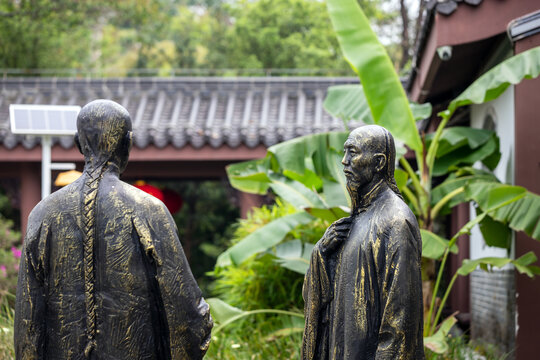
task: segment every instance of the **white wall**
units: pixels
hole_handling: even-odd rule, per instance
[[[514,184],[514,87],[510,86],[503,94],[496,99],[488,103],[471,106],[471,126],[477,128],[483,128],[487,117],[491,116],[495,124],[495,130],[500,139],[500,146],[501,158],[497,167],[494,172],[497,177],[502,183]],[[471,259],[490,256],[508,256],[507,251],[503,249],[490,247],[485,244],[478,226],[472,229],[470,240],[470,255]],[[476,213],[471,204],[471,215]]]

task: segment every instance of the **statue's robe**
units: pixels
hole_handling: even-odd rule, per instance
[[[209,345],[212,323],[208,305],[204,300],[189,267],[178,238],[175,224],[165,205],[155,198],[121,181],[115,176],[105,173],[97,193],[95,230],[97,234],[94,250],[95,262],[95,297],[97,305],[97,321],[96,347],[91,353],[91,359],[201,359]],[[15,319],[15,346],[17,359],[84,359],[84,350],[87,343],[84,276],[83,267],[82,180],[84,176],[75,182],[44,199],[32,210],[24,243],[19,275]]]
[[[420,268],[421,258],[421,239],[416,218],[404,202],[391,190],[383,184],[370,193],[353,216],[349,236],[333,250],[327,250],[324,245],[324,237],[316,245],[312,254],[310,266],[305,278],[303,294],[305,302],[306,323],[304,333],[302,352],[302,359],[330,359],[334,360],[349,359],[423,359],[423,320],[421,276]],[[331,231],[324,234],[331,237]]]

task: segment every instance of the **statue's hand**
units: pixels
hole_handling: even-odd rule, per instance
[[[352,218],[350,217],[344,217],[334,222],[326,231],[321,240],[321,248],[323,252],[329,252],[333,251],[341,245],[347,238],[349,234],[351,226]]]

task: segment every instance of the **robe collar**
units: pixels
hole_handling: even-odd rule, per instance
[[[385,187],[382,185],[385,183],[384,179],[380,179],[380,181],[374,185],[372,189],[359,200],[358,205],[356,209],[354,209],[353,214],[356,215],[363,212],[367,210],[372,203],[384,189]]]

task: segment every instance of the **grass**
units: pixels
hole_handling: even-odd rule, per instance
[[[6,304],[1,306],[0,313],[0,359],[6,360],[15,359],[14,345],[14,341],[13,337],[14,333],[13,329],[14,317],[14,309],[8,305]]]
[[[289,316],[276,316],[260,315],[247,318],[243,321],[231,324],[218,333],[213,333],[210,347],[205,359],[214,360],[255,360],[278,359],[288,360],[289,359],[299,359],[302,339],[303,322],[302,319],[287,317]]]

